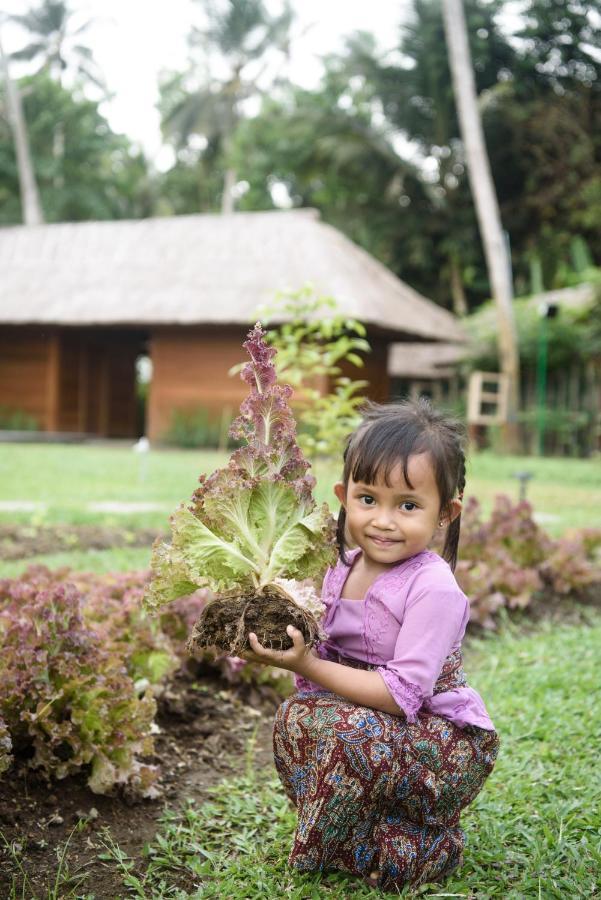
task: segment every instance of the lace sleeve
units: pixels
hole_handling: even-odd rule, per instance
[[[391,671],[385,667],[378,667],[376,670],[383,679],[389,692],[401,710],[403,711],[408,722],[412,724],[417,721],[417,714],[422,705],[424,699],[421,691],[419,687],[406,680],[401,676]]]

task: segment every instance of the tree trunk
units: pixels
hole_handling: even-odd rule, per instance
[[[7,59],[3,51],[2,44],[0,38],[0,63],[6,87],[8,114],[15,145],[15,149],[17,161],[23,220],[26,225],[36,225],[43,224],[44,220],[30,153],[27,130],[18,89],[11,79]]]
[[[467,300],[462,280],[460,268],[457,259],[456,255],[451,255],[449,260],[451,284],[451,291],[454,313],[460,317],[467,315],[468,311],[468,307]]]
[[[502,228],[499,209],[485,144],[477,102],[477,97],[462,0],[443,0],[444,23],[455,96],[462,137],[465,147],[469,178],[485,254],[491,288],[497,311],[501,371],[507,375],[509,384],[508,421],[505,431],[507,449],[515,449],[517,444],[517,423],[519,380],[519,357],[517,335],[513,310],[510,260]]]
[[[234,196],[233,191],[236,181],[236,173],[232,168],[227,168],[225,173],[221,209],[222,214],[232,213],[234,210]]]

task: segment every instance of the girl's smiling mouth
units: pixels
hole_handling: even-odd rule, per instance
[[[385,547],[393,545],[398,543],[402,543],[400,539],[385,538],[371,535],[373,536],[368,536],[370,540],[371,540],[379,546]]]

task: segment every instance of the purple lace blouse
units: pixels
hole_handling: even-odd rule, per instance
[[[328,638],[319,645],[318,652],[322,658],[343,662],[346,658],[370,665],[380,674],[391,694],[409,722],[415,722],[420,708],[446,718],[460,727],[475,725],[487,730],[495,730],[479,693],[466,685],[435,693],[434,687],[447,657],[459,650],[469,617],[469,602],[459,587],[448,564],[434,552],[424,551],[394,566],[376,578],[362,601],[342,598],[344,586],[351,567],[361,550],[347,552],[350,567],[340,562],[326,573],[322,595],[326,610],[323,626]],[[298,675],[295,683],[299,690],[324,690]]]

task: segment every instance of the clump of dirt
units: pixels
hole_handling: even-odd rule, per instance
[[[284,594],[268,587],[263,593],[238,597],[217,597],[205,606],[187,646],[192,655],[199,650],[214,647],[233,656],[251,648],[248,639],[248,634],[253,631],[262,645],[270,649],[287,650],[293,646],[292,639],[286,634],[286,628],[289,623],[301,631],[307,645],[312,645],[318,637],[318,627],[314,618],[298,606]]]

